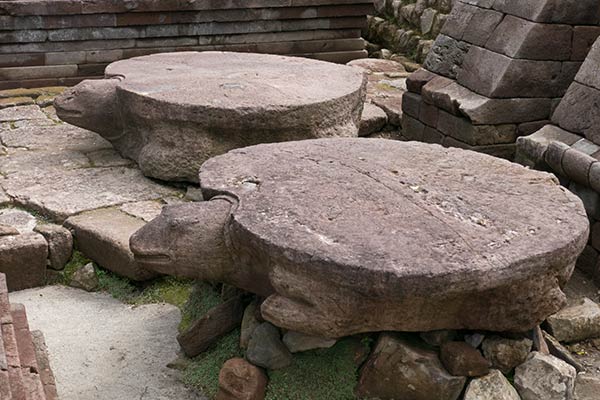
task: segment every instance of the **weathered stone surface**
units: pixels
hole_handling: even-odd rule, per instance
[[[90,292],[95,290],[98,286],[99,282],[96,274],[95,269],[92,263],[88,263],[76,271],[75,271],[69,284],[73,287],[82,289]]]
[[[574,400],[584,400],[593,399],[598,396],[598,393],[600,393],[600,376],[596,375],[588,374],[578,374],[575,384],[575,389]]]
[[[292,362],[292,355],[281,340],[279,330],[274,326],[267,322],[263,322],[254,331],[251,336],[246,353],[246,357],[252,364],[272,370],[281,369],[289,366]]]
[[[451,78],[455,78],[463,64],[464,59],[471,46],[468,43],[460,41],[444,35],[439,35],[436,40],[424,63],[424,67],[428,70],[441,75]]]
[[[45,170],[43,179],[36,170],[21,170],[9,175],[3,185],[9,195],[13,196],[16,202],[28,208],[41,211],[58,221],[62,221],[72,215],[85,211],[122,204],[127,202],[158,199],[164,197],[177,194],[177,190],[160,185],[145,178],[138,169],[121,168],[89,168],[68,170],[56,169]]]
[[[472,46],[464,59],[462,66],[457,75],[457,82],[475,92],[487,97],[496,98],[534,97],[539,98],[546,97],[550,98],[563,96],[576,71],[570,77],[571,71],[558,61],[539,61],[515,59],[478,47]]]
[[[256,317],[256,313],[260,312],[258,304],[255,302],[250,303],[244,311],[240,329],[240,348],[246,349],[251,336],[257,326],[260,325],[260,321]]]
[[[460,396],[467,378],[452,376],[446,371],[438,358],[437,353],[420,347],[394,334],[383,333],[380,337],[371,355],[362,368],[360,374],[359,382],[356,390],[359,398],[372,399],[403,399],[426,400],[436,399],[443,400],[456,400]]]
[[[406,69],[402,63],[390,60],[369,58],[351,60],[347,65],[363,69],[368,74],[382,74],[390,78],[395,77],[408,75]]]
[[[46,277],[46,261],[48,253],[48,246],[43,236],[37,233],[31,232],[18,235],[0,236],[0,272],[6,274],[7,283],[10,291],[14,291],[44,285]]]
[[[145,175],[165,180],[184,180],[196,182],[198,168],[206,159],[235,148],[263,142],[272,142],[321,137],[357,136],[365,92],[366,78],[355,68],[299,58],[252,54],[212,52],[183,52],[147,56],[116,62],[106,68],[106,80],[85,82],[64,93],[54,101],[58,116],[65,121],[96,131],[111,142],[121,154],[136,161]],[[322,84],[322,76],[328,76],[327,86]],[[111,125],[104,124],[106,120],[113,121]]]
[[[359,136],[367,136],[371,134],[379,131],[386,125],[388,118],[386,112],[379,107],[371,103],[365,103],[361,119],[359,132]]]
[[[516,125],[512,124],[494,125],[472,125],[469,120],[464,118],[455,116],[446,112],[442,111],[439,114],[437,129],[446,135],[472,146],[501,144],[514,143],[517,135]]]
[[[73,248],[73,238],[71,232],[67,229],[61,226],[53,224],[36,224],[35,231],[41,234],[46,240],[48,244],[48,253],[49,266],[53,269],[58,270],[62,270],[71,257]]]
[[[151,221],[159,215],[164,205],[161,201],[140,201],[142,202],[126,203],[119,207],[120,210],[128,214],[141,219],[147,222]]]
[[[552,117],[552,121],[564,129],[584,136],[595,143],[600,143],[600,89],[592,88],[575,82],[574,81],[556,109]]]
[[[519,163],[533,167],[544,161],[546,151],[551,142],[557,141],[570,146],[580,139],[580,136],[574,134],[552,125],[547,125],[533,134],[525,137],[519,137],[517,140],[517,154],[516,158]]]
[[[18,209],[12,208],[8,208],[4,209],[0,209],[0,224],[10,226],[17,230],[21,234],[34,232],[33,231],[37,224],[37,221],[35,217],[26,211]]]
[[[39,107],[32,105],[31,106],[17,107],[11,107],[0,110],[0,122],[11,122],[24,120],[45,119],[46,117],[40,109]]]
[[[600,305],[586,297],[578,304],[569,306],[548,317],[547,321],[550,329],[553,336],[560,341],[571,342],[600,337]]]
[[[219,374],[219,390],[216,396],[216,400],[260,400],[264,399],[267,384],[268,380],[266,374],[259,368],[253,365],[241,358],[234,358],[225,362]]]
[[[543,337],[549,349],[550,354],[564,361],[573,366],[577,372],[585,371],[585,367],[573,356],[569,350],[565,347],[555,338],[551,335],[544,331],[543,332]]]
[[[479,351],[467,343],[455,341],[442,344],[440,351],[440,359],[447,370],[454,376],[461,376],[476,377],[488,374],[490,363],[483,357]]]
[[[102,267],[134,280],[144,280],[156,276],[156,272],[144,269],[137,264],[129,248],[129,239],[131,235],[143,226],[145,222],[115,209],[101,209],[87,212],[71,217],[65,222],[65,226],[72,230],[76,239],[77,248]]]
[[[576,82],[587,86],[593,88],[600,90],[600,79],[597,73],[598,64],[600,63],[600,40],[596,40],[591,49],[586,59],[579,70],[576,76]]]
[[[489,125],[496,124],[519,123],[544,119],[549,117],[551,109],[552,100],[544,98],[530,98],[492,99],[478,94],[456,83],[456,81],[432,91],[431,98],[436,106],[452,114],[466,116],[474,125],[483,124]]]
[[[512,58],[534,60],[569,60],[571,56],[572,27],[568,25],[552,24],[541,24],[514,17],[509,15],[505,17],[492,34],[485,45],[486,48],[497,53],[503,54]],[[547,45],[552,42],[552,46]]]
[[[294,353],[323,348],[329,348],[336,344],[336,339],[331,339],[308,335],[299,332],[291,331],[287,331],[283,337],[283,341],[292,354]]]
[[[493,3],[493,8],[500,11],[526,19],[538,22],[548,22],[570,24],[580,24],[584,25],[591,24],[597,24],[600,12],[594,0],[570,1],[566,4],[562,6],[558,5],[555,0],[539,0],[524,2],[517,0],[498,0]]]
[[[472,380],[467,387],[464,397],[464,400],[522,400],[515,389],[499,370],[493,369],[488,375],[478,378]]]
[[[224,335],[236,328],[241,323],[244,310],[243,295],[237,295],[211,309],[182,333],[178,335],[177,339],[183,350],[188,357],[194,357],[202,353],[215,343]]]
[[[501,371],[506,374],[510,373],[513,369],[524,362],[532,349],[532,341],[526,338],[517,340],[494,336],[485,339],[482,345],[483,354],[491,363],[492,367]]]
[[[200,172],[202,192],[209,201],[165,208],[162,214],[135,234],[130,243],[140,265],[159,272],[224,282],[267,297],[261,308],[263,318],[282,328],[333,338],[360,332],[390,330],[425,331],[443,329],[528,330],[564,305],[565,298],[559,286],[569,279],[575,260],[587,242],[588,221],[579,199],[559,186],[554,177],[480,154],[416,143],[405,143],[385,140],[331,139],[254,146],[217,157],[204,164]],[[419,313],[413,310],[417,298]],[[388,285],[380,285],[384,276]]]
[[[516,389],[523,400],[559,400],[572,399],[573,395],[576,373],[575,369],[571,366],[563,361],[551,355],[547,355],[537,352],[532,352],[527,361],[516,368],[514,381]]]

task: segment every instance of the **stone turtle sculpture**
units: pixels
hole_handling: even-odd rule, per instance
[[[181,52],[151,55],[114,62],[107,67],[104,80],[87,80],[68,90],[56,99],[55,104],[58,116],[65,121],[98,133],[111,142],[122,155],[136,161],[145,175],[163,180],[197,182],[199,166],[210,157],[224,153],[232,149],[262,143],[329,137],[356,137],[365,96],[366,80],[361,71],[348,66],[301,58],[245,53],[217,52]]]
[[[413,142],[402,142],[379,139],[327,139],[260,145],[234,150],[205,162],[200,171],[200,186],[207,201],[166,207],[161,215],[134,234],[129,244],[140,266],[162,273],[225,282],[266,297],[260,308],[265,319],[283,328],[331,338],[369,331],[428,331],[442,329],[477,329],[497,331],[526,331],[566,304],[562,288],[572,273],[575,261],[586,244],[589,226],[581,200],[560,186],[554,176],[475,152]]]

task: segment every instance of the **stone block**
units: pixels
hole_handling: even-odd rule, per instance
[[[415,118],[419,118],[420,108],[423,101],[421,96],[415,93],[410,92],[406,92],[403,96],[402,103],[402,107],[403,115],[407,115]]]
[[[14,291],[44,285],[46,277],[46,261],[48,253],[47,244],[43,236],[37,233],[25,233],[25,234],[6,236],[0,237],[0,272],[6,274],[7,283],[10,291]]]
[[[519,137],[524,136],[528,136],[538,131],[548,124],[550,124],[550,120],[540,120],[536,121],[521,123],[517,126],[517,134]]]
[[[547,322],[553,336],[558,340],[562,342],[571,342],[587,340],[587,339],[600,337],[600,305],[588,298],[585,298],[576,304],[571,305],[548,317]]]
[[[585,61],[581,66],[574,80],[579,83],[593,88],[600,89],[600,78],[598,72],[598,65],[600,65],[600,40],[596,40],[589,53]]]
[[[464,59],[471,46],[466,42],[458,40],[446,35],[440,34],[436,39],[434,44],[429,53],[424,63],[424,67],[428,70],[441,75],[451,78],[456,78],[458,72],[463,64]]]
[[[145,270],[138,266],[129,247],[129,237],[146,224],[143,220],[136,218],[115,209],[101,209],[82,213],[69,218],[65,222],[65,226],[73,231],[77,248],[87,256],[104,268],[134,280],[143,280],[158,276],[153,272]]]
[[[504,15],[501,13],[496,11],[483,9],[478,8],[474,13],[468,24],[461,39],[467,43],[479,46],[483,46],[488,40],[495,29],[502,20]]]
[[[572,0],[565,4],[560,0],[531,0],[527,1],[517,0],[498,0],[494,2],[493,9],[536,22],[557,23],[575,25],[592,25],[597,24],[600,18],[600,10],[595,0]]]
[[[574,81],[552,116],[552,121],[564,129],[584,136],[591,141],[600,145],[600,90],[575,82]]]
[[[467,119],[458,117],[445,112],[441,110],[439,117],[437,128],[442,133],[473,146],[512,143],[516,141],[516,125],[512,124],[498,125],[472,125]]]
[[[451,13],[448,16],[446,22],[442,28],[441,33],[456,40],[462,40],[467,31],[474,16],[479,10],[479,8],[465,2],[456,2]]]
[[[424,102],[420,108],[419,120],[426,125],[430,127],[436,128],[438,123],[439,109],[435,106]]]
[[[600,35],[600,26],[575,26],[573,29],[573,36],[572,45],[571,60],[576,61],[583,61],[587,56],[596,40]]]
[[[585,153],[583,153],[572,148],[565,151],[562,158],[562,167],[567,177],[573,181],[586,186],[590,186],[589,173],[593,164],[599,162]]]
[[[424,130],[426,126],[417,119],[404,115],[402,121],[402,132],[403,136],[409,140],[420,141],[422,140]]]
[[[428,126],[425,126],[422,136],[421,141],[427,143],[442,144],[445,136],[436,129]]]
[[[433,79],[438,76],[438,75],[431,72],[422,68],[411,74],[407,79],[406,83],[408,91],[413,93],[420,94],[423,86]]]
[[[448,373],[440,361],[436,352],[422,348],[413,344],[397,335],[383,333],[380,337],[371,355],[362,368],[357,389],[357,395],[361,398],[404,399],[422,399],[457,400],[466,382],[466,378],[453,376]]]
[[[577,260],[576,264],[576,268],[582,272],[590,277],[594,277],[597,271],[598,257],[599,256],[598,251],[593,246],[587,245]]]
[[[473,45],[466,56],[457,76],[457,82],[475,92],[488,97],[497,98],[532,97],[559,97],[563,95],[569,84],[564,81],[571,72],[570,68],[563,68],[563,63],[556,61],[538,61],[514,59]]]
[[[438,76],[433,79],[423,86],[421,93],[423,99],[425,103],[434,104],[433,94],[440,90],[441,90],[454,82],[453,80],[447,78],[442,76]]]
[[[545,154],[548,147],[552,142],[557,141],[561,142],[568,146],[569,146],[581,139],[581,137],[557,127],[553,125],[547,125],[533,134],[525,137],[519,137],[517,140],[517,156],[533,161],[533,165],[529,165],[531,167],[545,163]]]
[[[388,118],[386,112],[379,107],[373,104],[369,103],[365,103],[362,114],[360,124],[359,132],[359,136],[363,137],[379,131],[387,124]]]
[[[485,45],[486,48],[495,52],[508,56],[512,58],[534,60],[569,60],[571,56],[572,27],[568,25],[548,24],[542,24],[511,16],[506,16],[493,32]]]

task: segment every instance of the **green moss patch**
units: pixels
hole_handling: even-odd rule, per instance
[[[240,331],[237,329],[225,336],[214,346],[205,352],[193,359],[186,369],[183,374],[183,380],[185,384],[199,390],[210,398],[214,398],[218,390],[218,377],[221,368],[226,361],[232,358],[242,356],[242,352],[239,346]]]
[[[317,350],[294,354],[293,364],[285,369],[269,372],[269,382],[266,395],[266,400],[355,400],[354,390],[358,381],[358,371],[357,360],[363,352],[368,351],[368,343],[354,338],[344,338],[329,349]]]

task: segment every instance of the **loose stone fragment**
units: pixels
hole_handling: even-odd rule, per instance
[[[257,326],[260,325],[260,321],[256,317],[256,313],[260,312],[258,305],[254,302],[253,302],[247,306],[244,312],[241,324],[240,333],[240,348],[246,349],[251,336]]]
[[[499,369],[501,371],[506,374],[510,373],[513,369],[525,361],[531,350],[533,342],[529,339],[525,338],[518,340],[503,338],[496,335],[485,340],[482,345],[483,354],[491,363],[493,368]]]
[[[48,246],[43,236],[37,233],[31,232],[17,235],[0,236],[0,272],[6,274],[7,283],[10,291],[15,291],[38,286],[44,285],[46,278],[46,263],[48,252]]]
[[[361,119],[360,125],[359,136],[367,136],[375,132],[379,131],[386,125],[388,117],[384,110],[377,106],[373,104],[369,103],[365,103]]]
[[[98,286],[99,282],[94,267],[92,263],[88,263],[76,271],[75,271],[69,284],[70,286],[88,291],[89,292],[94,291]]]
[[[588,298],[584,298],[578,304],[567,307],[548,317],[547,322],[552,334],[558,341],[571,342],[600,337],[600,306],[596,303]]]
[[[336,340],[308,335],[299,332],[289,331],[283,335],[283,341],[291,353],[301,352],[310,350],[323,348],[324,349],[332,347],[336,342]]]
[[[488,375],[474,379],[469,383],[464,396],[464,400],[522,400],[516,390],[499,370],[493,369]]]
[[[580,373],[577,377],[575,384],[575,393],[574,400],[589,400],[597,398],[600,392],[600,376],[596,374],[597,375],[586,373]]]
[[[281,340],[279,330],[274,326],[267,322],[263,322],[253,332],[249,341],[246,356],[247,360],[253,364],[262,367],[273,370],[285,368],[292,363],[292,355]]]
[[[53,224],[36,224],[35,231],[41,234],[46,240],[48,244],[49,257],[49,266],[53,269],[58,270],[62,270],[71,257],[73,249],[73,238],[71,232],[67,229],[61,226]]]
[[[559,400],[572,399],[574,394],[574,386],[577,373],[573,367],[561,360],[551,355],[544,355],[538,352],[531,353],[526,362],[516,368],[514,382],[517,390],[523,400]]]
[[[384,333],[380,337],[373,352],[361,370],[357,392],[358,398],[377,399],[454,400],[458,399],[466,382],[466,378],[453,376],[446,371],[439,359],[436,352],[424,349],[396,335]]]
[[[468,344],[464,342],[447,342],[441,345],[440,358],[443,364],[450,373],[455,376],[461,376],[476,377],[488,374],[490,363],[483,357],[479,351]]]
[[[234,358],[225,362],[219,374],[219,390],[216,396],[215,400],[260,400],[264,399],[267,384],[268,380],[264,372],[259,368],[253,365],[241,358]]]

